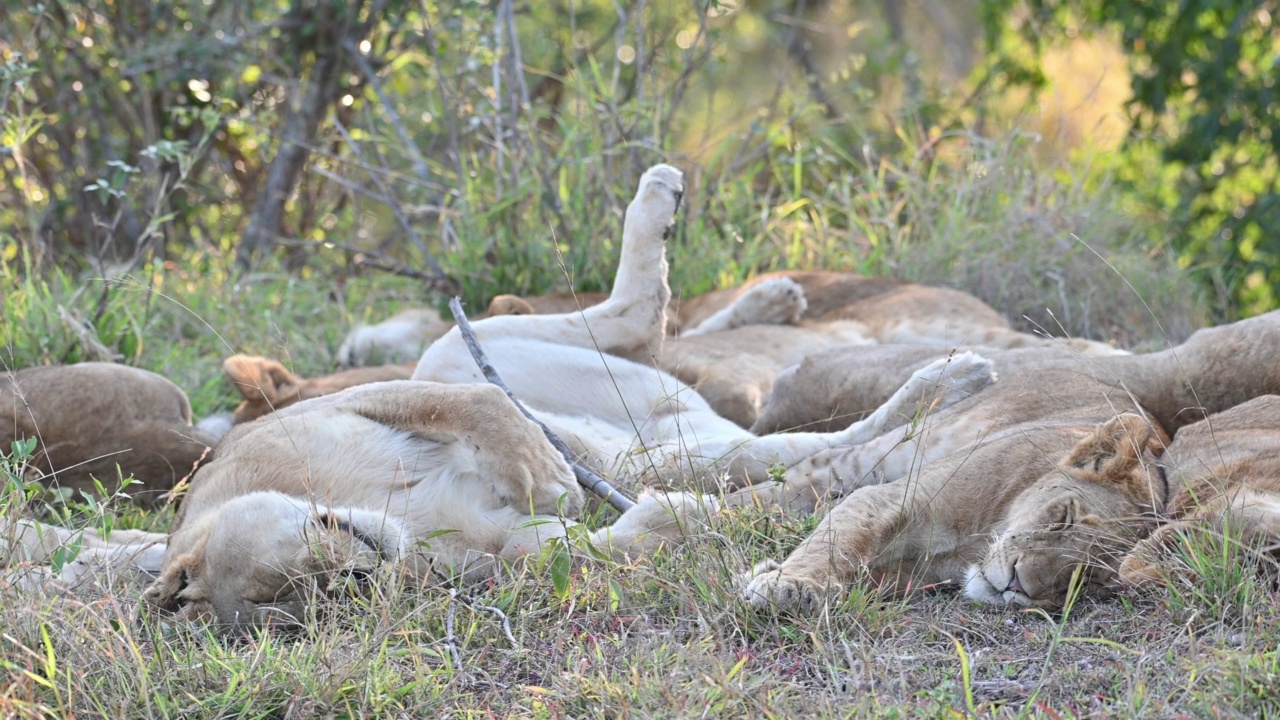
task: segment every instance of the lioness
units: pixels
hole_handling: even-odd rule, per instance
[[[1001,370],[1001,381],[986,391],[926,419],[911,431],[896,430],[865,445],[822,453],[787,470],[786,484],[794,489],[809,481],[816,496],[826,487],[848,495],[784,563],[762,563],[749,577],[742,593],[749,603],[801,610],[815,609],[823,596],[866,573],[895,587],[966,582],[971,595],[1051,608],[1062,602],[1071,567],[1085,565],[1084,580],[1093,588],[1103,588],[1113,580],[1119,549],[1136,541],[1151,524],[1143,515],[1160,510],[1168,498],[1162,483],[1152,480],[1151,464],[1163,443],[1163,433],[1280,388],[1280,371],[1271,360],[1280,346],[1280,312],[1196,332],[1183,345],[1149,356],[1097,358],[1079,371],[1054,368],[1056,360],[1018,374]],[[1052,542],[1075,550],[1049,555],[1049,567],[1014,571],[1008,546],[988,554],[998,533],[1029,534],[1034,543],[1045,536],[1030,531],[1064,506],[1048,498],[1073,499],[1076,508],[1047,524],[1063,531]],[[1066,454],[1095,459],[1094,464],[1054,466]],[[1128,477],[1127,484],[1109,486],[1096,478]],[[1095,462],[1108,456],[1117,464]]]
[[[1280,310],[1230,324],[1197,330],[1184,342],[1165,350],[1137,355],[1095,356],[1080,353],[1070,344],[1001,351],[980,350],[1003,373],[1033,372],[1038,369],[1074,369],[1089,373],[1100,380],[1129,388],[1169,431],[1203,418],[1206,413],[1224,410],[1258,395],[1280,392],[1280,373],[1268,359],[1280,351]],[[915,370],[947,354],[946,350],[915,345],[872,345],[821,350],[778,375],[768,403],[751,429],[758,434],[798,429],[821,431],[843,426],[883,403]]]
[[[879,484],[857,484],[783,563],[761,562],[745,577],[741,594],[750,605],[799,612],[814,612],[825,597],[864,577],[898,594],[913,588],[967,583],[971,595],[987,598],[999,595],[1047,608],[1062,602],[1071,574],[1058,567],[1028,566],[991,560],[1006,572],[971,573],[972,566],[988,567],[984,558],[1004,557],[996,536],[1001,533],[1033,533],[1033,538],[1057,545],[1078,564],[1105,549],[1117,558],[1141,536],[1125,522],[1159,507],[1164,499],[1152,468],[1164,434],[1125,393],[1070,371],[1048,371],[1043,388],[1032,389],[1025,378],[1003,378],[989,389],[988,404],[1017,404],[1027,392],[1045,393],[1044,406],[1060,405],[1066,409],[988,433],[989,440],[969,433],[968,448],[922,464],[896,481]],[[1101,570],[1084,576],[1090,587],[1103,587],[1111,578]],[[1120,414],[1122,420],[1098,430],[1097,425]],[[992,589],[984,595],[977,580],[986,577]],[[1103,456],[1115,460],[1095,464]]]
[[[404,561],[425,581],[435,573],[472,578],[492,571],[494,558],[512,559],[537,550],[550,538],[564,536],[584,501],[570,468],[537,426],[523,417],[500,389],[491,385],[448,386],[429,382],[390,381],[362,386],[284,408],[263,421],[236,426],[223,441],[217,458],[198,473],[170,536],[160,577],[143,595],[149,603],[187,616],[237,626],[301,619],[304,604],[339,578],[366,573],[383,560]],[[646,497],[612,526],[591,534],[592,543],[615,554],[643,553],[691,528],[700,514],[715,510],[714,501],[675,494]]]
[[[298,404],[232,430],[219,447],[218,457],[195,477],[168,545],[161,576],[144,595],[155,606],[234,625],[298,617],[309,595],[384,558],[404,559],[423,577],[441,566],[468,577],[492,571],[495,558],[512,558],[560,534],[583,501],[569,468],[533,423],[523,418],[499,390],[486,384],[456,328],[426,349],[411,381],[373,383]],[[714,413],[699,396],[670,375],[620,357],[660,349],[668,292],[664,246],[683,187],[679,171],[661,164],[646,172],[625,216],[621,260],[612,296],[598,306],[570,315],[493,317],[474,323],[477,339],[514,394],[594,467],[633,485],[651,471],[661,477],[731,471],[736,484],[765,479],[772,463],[789,464],[828,445],[870,438],[914,411],[921,397],[944,404],[992,382],[989,364],[973,355],[960,355],[924,368],[885,407],[867,420],[838,433],[758,438]],[[671,538],[714,506],[689,494],[651,495],[593,539],[616,553],[644,552],[664,538]]]
[[[180,479],[190,474],[216,441],[192,426],[189,399],[176,385],[155,373],[111,363],[87,362],[74,365],[36,367],[0,374],[0,448],[7,452],[14,441],[29,438],[39,440],[27,473],[49,487],[82,492],[95,492],[95,478],[109,494],[119,490],[121,478],[133,477],[140,483],[125,490],[135,503],[153,505]]]
[[[1120,565],[1120,578],[1130,585],[1141,585],[1165,579],[1181,570],[1173,551],[1184,536],[1205,533],[1228,538],[1227,542],[1238,543],[1245,551],[1256,550],[1274,554],[1280,543],[1280,397],[1269,394],[1216,414],[1179,430],[1161,462],[1167,468],[1171,497],[1163,510],[1164,523],[1130,552]]]

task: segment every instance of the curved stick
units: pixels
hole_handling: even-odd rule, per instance
[[[579,484],[599,497],[621,512],[625,512],[635,505],[634,501],[612,486],[607,480],[576,462],[571,451],[566,444],[543,423],[531,414],[515,397],[498,375],[480,346],[473,329],[461,305],[461,299],[455,295],[449,303],[449,307],[457,323],[458,328],[477,365],[488,381],[501,389],[525,417],[537,424],[550,442],[565,458],[572,468]]]

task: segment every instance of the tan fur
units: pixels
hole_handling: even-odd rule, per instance
[[[948,356],[954,350],[946,347],[914,344],[871,344],[843,346],[809,353],[798,363],[778,373],[764,405],[752,426],[753,433],[762,434],[798,430],[825,431],[844,426],[880,406],[916,370],[939,358]],[[1006,350],[981,347],[980,352],[995,363],[998,372],[1012,376],[1042,367],[1058,366],[1064,369],[1086,369],[1089,362],[1067,347],[1051,346]]]
[[[749,325],[723,331],[668,339],[658,359],[658,366],[696,389],[720,415],[743,427],[751,427],[761,410],[768,404],[777,374],[803,360],[808,353],[827,347],[869,343],[858,326],[852,323],[833,323],[825,329],[779,325]],[[839,430],[833,426],[828,431]]]
[[[1259,395],[1280,392],[1280,370],[1271,358],[1280,355],[1280,311],[1218,327],[1199,330],[1178,347],[1140,355],[1092,356],[1067,343],[1044,348],[982,352],[996,363],[998,372],[1011,374],[1046,369],[1064,369],[1085,372],[1104,382],[1127,388],[1171,432],[1210,413],[1224,410]],[[883,402],[913,371],[946,354],[946,350],[906,345],[876,345],[861,347],[836,348],[812,354],[798,365],[779,373],[768,402],[751,430],[764,433],[798,429],[819,432],[842,426]]]
[[[352,574],[359,576],[384,560],[404,560],[424,582],[435,572],[469,578],[493,572],[493,558],[514,559],[537,551],[550,538],[564,536],[584,498],[568,466],[535,425],[522,417],[500,389],[490,385],[449,386],[419,381],[394,381],[367,385],[293,405],[258,422],[237,426],[223,441],[218,458],[198,473],[167,545],[163,573],[144,595],[152,604],[187,616],[233,626],[302,619],[306,603]],[[716,505],[676,493],[648,497],[611,527],[591,535],[593,544],[617,557],[653,549],[662,541],[677,541]]]
[[[579,311],[584,308],[599,304],[608,298],[608,293],[590,292],[581,293],[552,293],[539,296],[530,296],[524,297],[507,294],[495,296],[488,305],[487,316],[548,314],[565,314]]]
[[[338,372],[331,375],[308,379],[299,378],[277,361],[255,356],[236,355],[224,360],[223,371],[244,400],[233,413],[233,421],[238,424],[250,421],[303,400],[320,397],[351,387],[374,382],[409,379],[416,364],[361,367]]]
[[[807,483],[850,494],[786,562],[760,565],[748,580],[743,595],[752,604],[812,610],[826,594],[867,573],[897,589],[968,580],[974,595],[1048,607],[1061,602],[1066,581],[1062,567],[1036,570],[1030,596],[1026,587],[1009,589],[1010,576],[998,574],[999,561],[972,574],[968,567],[983,559],[996,536],[1013,526],[1015,516],[1035,518],[1029,509],[1009,510],[1028,487],[1089,489],[1099,500],[1089,500],[1090,515],[1100,518],[1096,534],[1083,533],[1084,547],[1060,546],[1054,558],[1070,567],[1084,566],[1086,586],[1095,589],[1111,582],[1117,552],[1150,525],[1137,517],[1160,507],[1155,491],[1097,495],[1098,483],[1083,484],[1080,474],[1053,468],[1053,461],[1120,413],[1131,412],[1155,419],[1150,437],[1161,438],[1155,428],[1179,429],[1207,413],[1228,408],[1280,387],[1280,372],[1273,360],[1280,347],[1280,313],[1273,313],[1198,332],[1177,348],[1144,356],[1094,358],[1084,362],[1079,372],[1061,369],[1062,358],[1040,358],[1019,372],[1001,371],[1001,381],[979,395],[864,445],[826,451],[787,469],[786,485]],[[1251,490],[1227,498],[1246,497],[1250,511],[1236,518],[1244,526],[1267,525],[1270,505]],[[1138,440],[1131,446],[1143,448],[1143,463],[1126,465],[1140,479],[1148,476],[1156,446]],[[1136,579],[1144,572],[1134,561],[1128,571]],[[1209,458],[1218,451],[1208,442],[1203,450]],[[1051,508],[1044,496],[1032,503]],[[1174,531],[1162,529],[1157,542]]]
[[[1064,483],[1055,462],[1095,433],[1095,426],[1125,412],[1143,412],[1127,395],[1078,372],[1052,371],[1038,375],[1005,377],[984,392],[941,413],[937,427],[921,426],[918,435],[933,436],[931,441],[906,440],[891,433],[893,449],[911,445],[899,462],[897,479],[874,472],[882,438],[864,447],[870,451],[860,474],[838,474],[828,482],[849,493],[802,545],[782,563],[762,563],[745,579],[742,594],[750,604],[796,611],[815,611],[824,598],[864,576],[895,591],[965,582],[971,566],[985,558],[996,534],[1016,526],[1019,499],[1032,488],[1056,488],[1075,483]],[[1033,600],[1044,607],[1060,601],[1057,584],[1046,583],[1048,594]],[[1091,489],[1080,495],[1107,505],[1117,497]],[[806,476],[812,481],[824,477],[811,458]],[[798,466],[788,471],[787,483],[799,483]],[[944,446],[956,451],[937,455]]]
[[[110,492],[119,490],[120,478],[132,476],[142,483],[125,489],[136,503],[154,505],[207,454],[216,441],[191,426],[191,410],[186,396],[177,386],[159,375],[135,368],[108,363],[83,363],[75,365],[30,368],[0,375],[0,445],[7,453],[14,440],[33,437],[40,440],[30,470],[47,486],[94,493],[94,477]]]
[[[673,298],[668,312],[670,333],[682,336],[762,285],[786,279],[798,284],[808,305],[795,322],[817,329],[837,320],[860,323],[864,336],[883,343],[954,345],[962,344],[1000,348],[1038,347],[1064,341],[1057,338],[1048,338],[1013,330],[1003,316],[972,295],[958,290],[908,283],[889,278],[864,276],[846,272],[786,270],[763,274],[743,285],[682,299]],[[603,301],[604,295],[584,293],[575,297],[563,293],[533,297],[501,296],[490,307],[490,314],[568,312]],[[1111,349],[1105,343],[1071,339],[1077,349],[1106,355]]]
[[[583,499],[570,471],[535,425],[521,417],[502,392],[486,383],[457,328],[426,349],[410,381],[377,382],[302,402],[232,430],[220,446],[219,457],[196,476],[166,553],[164,571],[145,597],[162,608],[238,625],[301,617],[309,598],[366,571],[380,559],[404,559],[424,578],[435,568],[466,577],[492,572],[495,558],[510,559],[537,550],[548,538],[562,536]],[[516,397],[559,435],[584,463],[625,487],[636,487],[646,480],[735,487],[768,479],[775,464],[786,467],[824,448],[866,441],[930,406],[945,407],[992,382],[990,362],[968,353],[923,367],[876,414],[838,433],[756,437],[720,416],[692,389],[649,364],[626,359],[662,353],[668,297],[664,246],[682,190],[681,173],[665,165],[648,170],[626,212],[618,273],[610,299],[575,314],[489,317],[474,323],[475,337]],[[653,494],[593,538],[617,554],[646,549],[658,538],[674,539],[716,504],[690,495]],[[799,505],[817,502],[811,486],[770,483],[757,494]]]
[[[1152,528],[1154,518],[1167,500],[1168,486],[1157,460],[1169,442],[1163,431],[1140,414],[1124,413],[1099,426],[1069,452],[1054,469],[1016,498],[985,557],[970,568],[965,590],[970,597],[983,601],[1055,609],[1062,606],[1076,583],[1081,591],[1097,595],[1111,592],[1122,557]]]
[[[1182,535],[1205,533],[1219,537],[1226,535],[1248,552],[1260,549],[1273,555],[1280,544],[1280,397],[1269,394],[1217,414],[1179,430],[1164,459],[1173,495],[1164,513],[1168,521],[1142,542],[1125,559],[1120,568],[1121,578],[1132,586],[1163,580],[1171,575],[1190,572],[1174,559],[1173,551]]]
[[[998,313],[972,296],[959,291],[845,273],[825,271],[785,271],[766,274],[737,288],[712,292],[686,300],[673,299],[668,307],[668,329],[678,331],[679,342],[668,341],[654,361],[657,366],[695,387],[720,414],[759,434],[797,428],[781,410],[763,424],[758,417],[773,395],[771,384],[785,369],[814,353],[840,346],[864,347],[876,342],[906,344],[922,360],[878,387],[886,391],[865,404],[866,413],[883,403],[915,371],[961,344],[1000,348],[1064,348],[1063,353],[1112,354],[1121,352],[1093,341],[1052,339],[1014,331]],[[502,296],[490,306],[490,314],[539,312],[532,303],[547,302],[549,307],[560,307],[561,297],[529,298]],[[751,303],[752,295],[781,282],[796,288],[797,298],[780,291],[772,294],[781,311],[771,315]],[[855,417],[843,414],[813,428],[827,433],[846,426]],[[750,308],[726,323],[722,319],[736,307]],[[845,365],[836,373],[837,377],[857,376]],[[801,398],[795,402],[811,408],[813,403]],[[819,407],[830,406],[829,397]]]

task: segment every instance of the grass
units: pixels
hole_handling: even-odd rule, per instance
[[[361,134],[366,163],[351,163],[354,142],[341,142],[326,122],[290,218],[298,236],[251,273],[235,272],[230,259],[253,199],[225,189],[232,159],[191,145],[170,160],[194,169],[189,181],[161,185],[159,165],[128,156],[143,172],[119,177],[104,208],[138,212],[143,227],[165,230],[167,255],[117,271],[63,241],[61,199],[106,169],[48,160],[54,183],[20,176],[20,158],[49,157],[16,132],[5,133],[5,202],[0,222],[0,369],[105,358],[161,373],[187,391],[198,418],[234,406],[237,394],[221,376],[221,361],[237,351],[276,357],[304,377],[329,371],[347,328],[413,306],[446,303],[420,281],[360,268],[357,254],[422,267],[385,205],[323,179],[322,170],[368,190],[375,170],[406,209],[443,205],[414,222],[473,310],[497,293],[604,289],[614,275],[622,210],[643,167],[663,159],[686,169],[689,187],[669,253],[673,289],[692,295],[781,268],[844,270],[956,287],[986,300],[1022,329],[1086,336],[1144,349],[1176,342],[1206,320],[1206,303],[1169,251],[1161,221],[1134,210],[1110,180],[1107,157],[1053,160],[1035,136],[1019,132],[993,138],[935,128],[911,106],[888,109],[858,89],[867,77],[829,86],[851,118],[834,122],[814,105],[776,47],[736,54],[725,22],[683,7],[677,20],[705,39],[679,54],[658,52],[644,93],[626,91],[612,44],[550,72],[564,84],[564,102],[511,118],[487,93],[499,67],[488,59],[492,8],[476,3],[453,11],[461,50],[426,63],[416,46],[385,69],[385,84],[428,164],[433,182],[421,184],[373,95],[361,92],[345,122]],[[443,717],[614,718],[725,717],[1251,717],[1277,713],[1280,620],[1275,587],[1202,550],[1207,582],[1103,601],[1081,599],[1062,616],[989,609],[943,591],[892,601],[861,585],[813,619],[752,612],[733,601],[734,578],[760,560],[783,557],[813,528],[815,519],[745,510],[716,518],[711,533],[638,566],[533,562],[457,595],[444,586],[418,587],[386,571],[368,595],[325,607],[298,634],[228,638],[153,616],[138,603],[139,588],[116,584],[92,595],[48,596],[0,584],[0,715],[16,717]],[[116,500],[69,505],[59,521],[78,527],[169,527],[172,512],[145,513]],[[37,131],[57,113],[64,128],[86,117],[76,104],[45,109],[22,85],[0,86],[0,125]],[[274,124],[269,116],[228,114],[212,105],[173,128],[210,131],[232,121],[265,144],[243,146],[265,164]],[[536,70],[564,51],[538,35],[526,33],[525,67]],[[107,146],[129,115],[88,116]],[[114,239],[118,218],[102,217],[88,240]],[[532,3],[528,12],[554,14],[548,26],[567,34],[561,10]],[[235,70],[224,88],[233,111],[242,92]],[[855,64],[877,53],[843,47],[837,56]],[[645,20],[650,35],[666,31],[652,4]],[[694,82],[681,107],[675,77],[686,73]],[[897,85],[907,73],[889,63],[880,78]],[[0,518],[15,516],[26,502],[3,506]],[[35,268],[31,248],[48,251]],[[98,48],[111,47],[99,25]]]
[[[816,619],[790,619],[744,610],[729,595],[734,572],[778,551],[777,543],[761,540],[760,524],[793,522],[765,513],[721,519],[714,535],[641,566],[576,568],[565,596],[555,594],[545,568],[532,564],[456,598],[445,588],[414,588],[384,576],[373,596],[331,608],[296,635],[260,635],[230,640],[196,628],[170,626],[136,607],[136,593],[123,589],[95,598],[10,598],[4,603],[0,661],[8,678],[0,709],[13,716],[202,717],[928,717],[1094,717],[1255,716],[1274,710],[1280,619],[1273,596],[1261,595],[1247,618],[1203,620],[1211,607],[1162,594],[1102,602],[1083,599],[1064,617],[987,609],[946,593],[904,601],[883,601],[860,589]],[[506,639],[500,616],[482,606],[497,608],[509,619],[515,644]]]
[[[459,595],[444,587],[416,587],[387,572],[369,596],[323,608],[299,634],[227,638],[153,616],[138,603],[139,588],[114,585],[95,595],[47,596],[14,588],[0,589],[0,714],[19,717],[627,717],[962,717],[1254,716],[1272,710],[1280,627],[1273,587],[1250,586],[1251,611],[1227,613],[1220,598],[1174,591],[1102,602],[1083,599],[1064,617],[987,609],[945,592],[892,601],[861,585],[816,618],[798,619],[753,612],[734,602],[734,577],[765,558],[781,558],[813,528],[814,520],[748,510],[717,518],[712,531],[691,544],[639,565],[530,563]],[[996,141],[958,135],[929,150],[909,146],[900,160],[855,161],[837,140],[816,136],[811,142],[772,147],[736,168],[688,166],[690,189],[670,251],[673,287],[692,295],[779,268],[829,268],[931,282],[971,291],[1007,314],[1017,325],[1141,345],[1175,341],[1204,319],[1203,307],[1158,241],[1159,228],[1144,227],[1108,194],[1105,175],[1077,163],[1045,168],[1028,136]],[[189,255],[114,275],[47,267],[34,271],[20,255],[1,262],[0,367],[110,359],[158,372],[187,390],[197,417],[233,407],[236,393],[221,376],[220,362],[235,351],[273,356],[303,376],[329,371],[347,328],[409,306],[444,303],[409,277],[354,271],[320,253],[301,267],[268,264],[253,274],[237,274],[217,252],[197,247]],[[604,288],[614,272],[621,211],[640,168],[658,156],[621,160],[588,140],[609,162],[569,154],[542,159],[560,183],[562,222],[548,222],[534,192],[545,177],[525,172],[492,211],[468,214],[456,224],[460,237],[480,239],[441,259],[473,308],[495,293]],[[149,514],[113,502],[73,510],[72,525],[164,528],[172,521],[168,511]],[[485,207],[487,186],[480,179],[461,189],[468,207]],[[1143,301],[1160,300],[1152,315]]]

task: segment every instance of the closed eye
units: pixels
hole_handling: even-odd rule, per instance
[[[1070,529],[1074,524],[1074,514],[1073,507],[1069,504],[1063,507],[1061,514],[1056,522],[1049,529],[1058,531]]]

